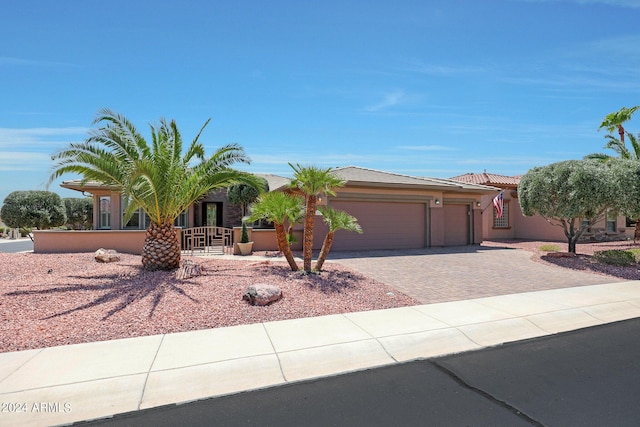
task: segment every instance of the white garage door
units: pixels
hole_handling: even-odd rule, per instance
[[[394,249],[421,248],[425,247],[426,207],[425,203],[417,203],[358,201],[332,201],[331,206],[337,209],[343,210],[356,217],[363,230],[362,234],[341,230],[336,232],[332,249],[341,250]]]

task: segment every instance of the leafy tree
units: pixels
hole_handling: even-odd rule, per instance
[[[640,108],[640,106],[636,106],[631,108],[624,107],[618,111],[607,115],[598,129],[606,128],[610,132],[617,128],[620,137],[618,138],[611,134],[605,135],[607,142],[604,148],[614,151],[617,155],[616,157],[603,153],[596,153],[585,156],[586,159],[594,159],[602,161],[609,161],[615,158],[635,160],[640,161],[640,144],[635,136],[624,129],[623,124],[631,119],[634,112]],[[640,221],[637,216],[629,216],[629,218],[636,218],[635,224],[634,241],[640,240]],[[627,148],[624,138],[625,134],[628,138],[631,148]],[[640,134],[637,135],[640,139]]]
[[[64,198],[63,201],[65,206],[67,219],[66,225],[75,230],[82,229],[91,229],[93,224],[93,199],[86,197],[84,198]]]
[[[296,189],[304,195],[305,201],[305,217],[303,237],[303,270],[308,273],[312,271],[312,252],[314,228],[318,194],[323,193],[326,195],[335,195],[334,189],[342,186],[346,183],[333,173],[329,167],[325,169],[313,166],[302,167],[298,164],[294,165],[289,162],[289,166],[294,170],[294,176],[291,182],[291,187]]]
[[[286,224],[299,216],[299,212],[303,209],[303,198],[298,195],[294,195],[277,191],[279,192],[271,192],[260,195],[257,200],[249,207],[250,215],[244,219],[248,221],[255,221],[264,219],[274,223],[278,248],[282,252],[293,271],[298,271],[299,269],[292,252],[287,237]]]
[[[247,205],[254,202],[260,194],[269,190],[268,182],[264,178],[259,177],[255,178],[262,184],[258,187],[242,183],[233,184],[227,188],[227,196],[230,203],[242,205],[242,216],[246,216]]]
[[[55,163],[49,182],[66,173],[79,173],[85,181],[94,180],[114,187],[126,197],[125,224],[135,212],[141,207],[151,220],[142,251],[142,265],[149,270],[178,268],[180,260],[180,244],[177,231],[173,225],[176,218],[194,202],[213,190],[241,182],[251,185],[259,186],[255,176],[230,168],[235,163],[250,163],[241,146],[232,144],[221,147],[210,157],[206,158],[204,147],[198,140],[210,120],[206,121],[196,136],[183,153],[183,140],[175,122],[161,119],[159,125],[150,125],[151,143],[147,142],[127,118],[108,109],[102,109],[92,124],[102,124],[99,128],[93,130],[88,139],[81,143],[73,143],[53,156]]]
[[[592,160],[569,160],[531,169],[521,179],[518,190],[520,206],[524,215],[528,216],[539,214],[551,223],[562,227],[568,240],[568,252],[575,253],[577,241],[587,228],[606,215],[607,209],[617,209],[625,202],[620,198],[621,177],[614,173],[613,162],[604,163]]]
[[[5,198],[4,203],[0,211],[0,216],[5,224],[9,227],[14,228],[26,227],[29,228],[47,229],[65,224],[66,220],[65,208],[61,198],[58,194],[47,191],[14,191]]]
[[[321,213],[325,222],[328,226],[329,230],[325,238],[315,266],[316,271],[320,271],[329,253],[333,243],[335,232],[342,229],[349,231],[353,231],[358,233],[362,233],[362,228],[358,223],[356,218],[344,211],[334,209],[327,206],[321,206],[317,208]]]

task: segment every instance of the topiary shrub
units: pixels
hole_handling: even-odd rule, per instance
[[[603,251],[598,251],[594,252],[593,258],[598,262],[605,264],[619,266],[632,266],[637,264],[637,258],[635,254],[631,251],[627,250],[605,250]]]

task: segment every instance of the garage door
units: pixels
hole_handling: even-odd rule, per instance
[[[336,232],[332,249],[340,250],[396,249],[425,247],[426,205],[421,203],[351,201],[332,201],[331,206],[337,209],[343,210],[356,217],[363,230],[362,234],[340,230]]]
[[[469,226],[469,206],[464,204],[446,204],[443,206],[444,212],[445,235],[444,240],[446,246],[450,246],[469,245],[469,235],[470,231]]]

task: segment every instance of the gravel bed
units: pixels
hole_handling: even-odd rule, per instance
[[[121,254],[121,261],[113,263],[97,263],[91,253],[62,254],[0,253],[0,352],[6,352],[62,345],[272,321],[416,305],[418,301],[336,263],[326,263],[321,274],[304,275],[291,271],[286,263],[271,261],[256,262],[215,258],[194,258],[204,271],[201,276],[183,280],[175,279],[175,272],[149,272],[142,269],[140,256]],[[248,286],[257,283],[278,284],[284,295],[280,301],[265,307],[252,306],[241,299]]]
[[[611,250],[619,250],[635,248],[640,248],[640,245],[635,244],[631,241],[618,241],[594,243],[578,243],[576,247],[576,257],[556,257],[548,256],[549,252],[539,250],[543,245],[554,245],[558,247],[560,252],[567,252],[567,242],[561,242],[535,241],[515,240],[506,240],[504,241],[486,241],[482,243],[483,246],[504,247],[520,249],[532,252],[532,260],[534,261],[585,272],[628,280],[640,280],[640,270],[638,265],[625,267],[601,264],[593,260],[592,256],[596,251]]]

